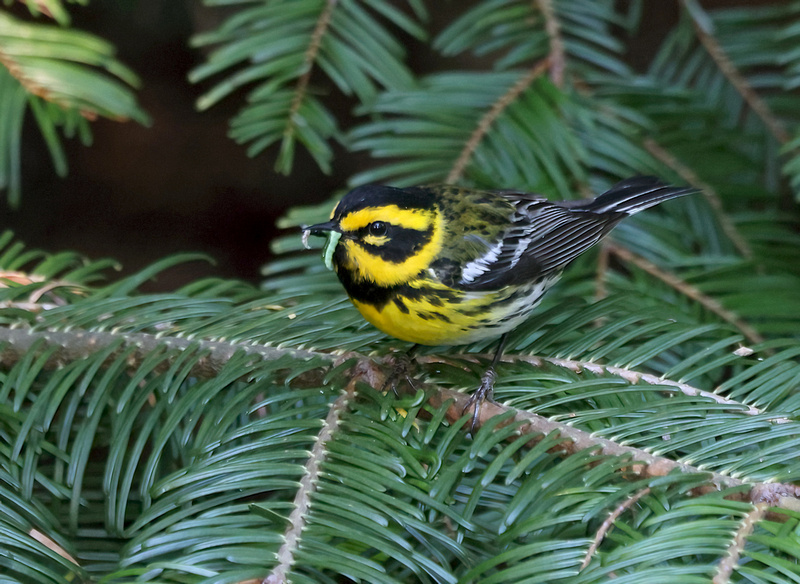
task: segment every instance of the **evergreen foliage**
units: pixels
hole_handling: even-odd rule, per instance
[[[593,194],[634,173],[655,174],[704,188],[704,195],[673,201],[622,223],[606,246],[577,260],[531,319],[512,334],[496,388],[497,404],[485,404],[474,438],[461,409],[491,355],[492,344],[424,348],[416,358],[415,387],[383,392],[383,383],[404,343],[385,337],[361,319],[316,253],[302,252],[298,230],[274,243],[280,258],[266,267],[262,286],[209,278],[168,293],[143,293],[140,285],[177,263],[203,259],[192,255],[169,257],[128,278],[109,278],[112,262],[30,250],[6,232],[0,241],[0,583],[318,583],[355,582],[656,584],[800,582],[800,286],[798,80],[800,2],[706,12],[697,0],[680,1],[681,19],[644,72],[625,65],[628,38],[637,28],[644,3],[586,0],[484,0],[472,4],[442,31],[428,31],[426,12],[434,3],[343,0],[206,0],[232,11],[222,26],[196,36],[195,45],[214,47],[193,80],[217,79],[198,106],[204,109],[244,87],[248,100],[232,123],[231,135],[255,153],[278,143],[277,170],[290,173],[295,149],[306,148],[323,169],[334,165],[332,141],[370,155],[373,164],[351,179],[408,184],[438,180],[489,188],[521,188],[572,198]],[[88,119],[98,115],[146,122],[132,91],[136,81],[107,43],[71,28],[62,2],[26,1],[35,17],[53,16],[55,25],[0,16],[0,181],[13,203],[19,195],[19,147],[23,115],[31,111],[61,173],[65,166],[58,133],[88,135]],[[404,40],[411,35],[445,56],[477,55],[488,69],[419,75],[405,63]],[[325,220],[331,204],[290,211],[283,228]],[[352,98],[354,116],[339,120],[323,97],[334,90]]]
[[[26,22],[0,11],[0,135],[0,190],[6,190],[10,206],[18,205],[20,196],[20,146],[24,117],[30,110],[50,152],[56,172],[60,175],[66,174],[67,164],[61,144],[60,132],[69,138],[78,135],[85,144],[92,142],[88,120],[101,116],[119,120],[133,119],[141,123],[148,123],[148,116],[138,105],[131,88],[139,84],[136,75],[114,57],[114,47],[107,42],[87,33],[68,28],[69,16],[59,0],[39,2],[26,1],[32,12],[50,14],[61,26]]]

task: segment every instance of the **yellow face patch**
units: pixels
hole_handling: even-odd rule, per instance
[[[364,208],[347,215],[340,220],[340,225],[343,235],[338,244],[345,251],[340,260],[343,268],[351,273],[356,281],[366,281],[382,286],[392,286],[405,282],[414,277],[427,267],[441,250],[443,236],[439,214],[435,209],[403,209],[395,205]],[[383,222],[398,228],[420,232],[420,245],[404,261],[392,261],[365,246],[382,249],[390,249],[393,243],[390,235],[356,234],[375,221]]]

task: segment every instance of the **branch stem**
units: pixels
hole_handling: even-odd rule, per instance
[[[697,37],[712,59],[717,65],[722,73],[739,93],[748,105],[757,115],[780,144],[786,144],[790,138],[786,130],[767,104],[753,88],[728,56],[714,35],[707,31],[695,17],[694,11],[689,6],[690,0],[681,0],[684,7],[692,20]]]
[[[549,39],[549,74],[552,81],[558,88],[563,87],[565,66],[566,66],[565,48],[560,26],[552,0],[534,0],[534,4],[542,14],[545,22],[545,29]]]
[[[449,184],[456,183],[462,176],[469,162],[478,146],[498,117],[548,68],[551,59],[547,58],[541,61],[518,80],[504,95],[500,97],[484,115],[466,143],[447,177],[445,182]]]
[[[83,359],[94,353],[116,346],[116,350],[108,358],[112,360],[125,349],[134,346],[137,350],[127,358],[134,369],[146,356],[158,348],[174,349],[179,351],[196,350],[204,355],[191,370],[192,375],[205,378],[216,376],[237,350],[267,361],[285,357],[307,360],[317,358],[323,363],[336,364],[352,358],[363,364],[372,361],[382,364],[391,360],[391,356],[380,359],[353,352],[328,352],[223,341],[193,340],[177,337],[160,336],[144,333],[119,333],[96,331],[37,331],[30,329],[0,327],[0,364],[10,366],[19,361],[31,350],[55,348],[44,367],[51,369],[72,361]],[[679,391],[686,395],[704,397],[722,405],[728,405],[746,415],[764,414],[760,409],[690,385],[635,370],[585,361],[528,355],[504,355],[503,362],[525,362],[539,368],[546,363],[579,373],[585,370],[595,374],[607,374],[617,376],[631,383],[645,383]],[[454,354],[445,357],[430,355],[415,358],[419,363],[438,363],[454,359],[473,360],[483,358],[491,359],[492,355],[472,354]],[[380,387],[378,378],[367,380],[370,385]],[[786,418],[774,418],[775,424],[788,422]],[[165,354],[165,364],[170,358],[169,354]]]
[[[712,580],[712,584],[728,584],[731,580],[731,576],[738,565],[739,560],[746,544],[746,539],[752,532],[758,522],[763,519],[766,514],[768,509],[768,505],[764,503],[758,503],[754,507],[744,518],[729,547],[726,556],[722,559],[717,567],[716,574]]]
[[[343,392],[332,405],[325,420],[305,466],[305,474],[301,479],[294,501],[294,507],[288,519],[289,526],[284,534],[284,542],[277,553],[278,563],[269,576],[262,580],[262,584],[284,584],[288,582],[288,572],[294,564],[294,557],[299,545],[301,533],[305,526],[311,503],[310,497],[319,482],[321,464],[326,458],[328,445],[338,427],[342,414],[348,410],[349,404],[355,397],[355,377]]]
[[[760,409],[693,386],[692,385],[663,378],[656,375],[631,369],[600,364],[588,361],[546,357],[531,355],[504,355],[502,362],[525,362],[539,368],[546,363],[578,373],[585,371],[598,375],[606,374],[619,377],[632,384],[641,383],[662,387],[667,391],[677,391],[691,397],[697,396],[709,399],[721,405],[730,406],[733,410],[746,415],[761,415],[765,413]],[[446,357],[468,360],[479,358],[487,360],[493,357],[489,354],[454,354]],[[445,362],[443,358],[431,355],[416,358],[420,362],[438,363]],[[772,423],[788,423],[790,419],[782,417],[771,418]]]
[[[320,15],[311,34],[310,41],[304,56],[304,64],[305,70],[297,82],[287,117],[287,124],[284,130],[284,138],[293,135],[296,129],[296,122],[295,118],[307,93],[309,84],[313,70],[313,66],[319,52],[322,40],[330,25],[333,12],[338,0],[327,0],[326,6]]]
[[[580,567],[580,571],[584,570],[589,564],[593,555],[595,554],[606,535],[610,530],[616,520],[621,516],[623,512],[632,507],[637,501],[651,492],[651,489],[648,487],[641,490],[629,497],[615,509],[608,516],[599,529],[592,544],[589,548]]]
[[[65,363],[76,361],[103,350],[114,348],[107,360],[111,361],[124,351],[135,348],[134,352],[127,357],[133,369],[149,355],[157,349],[174,349],[181,352],[194,349],[205,355],[198,360],[191,372],[195,376],[206,378],[215,376],[237,351],[243,351],[247,354],[265,360],[274,360],[284,356],[306,360],[318,357],[329,363],[341,358],[344,354],[327,353],[291,348],[282,348],[244,343],[187,339],[178,337],[169,337],[143,333],[124,333],[74,330],[68,331],[40,331],[24,328],[10,328],[0,327],[0,364],[9,366],[19,361],[31,350],[55,348],[43,367],[53,369]],[[167,351],[164,356],[165,367],[171,358]]]

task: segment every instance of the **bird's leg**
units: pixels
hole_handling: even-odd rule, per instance
[[[481,405],[486,400],[493,401],[493,394],[494,384],[497,377],[496,368],[503,354],[509,333],[505,333],[500,338],[497,349],[491,363],[481,378],[481,384],[477,390],[472,394],[466,403],[462,411],[464,413],[468,411],[471,407],[474,408],[470,430],[471,435],[475,436],[475,429],[479,418]]]
[[[407,352],[396,355],[393,359],[392,369],[381,388],[382,392],[387,391],[389,387],[397,397],[398,394],[397,387],[400,381],[404,380],[414,392],[417,389],[411,376],[412,362],[415,353],[419,346],[418,344],[414,344]]]

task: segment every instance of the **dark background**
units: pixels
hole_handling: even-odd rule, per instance
[[[192,34],[215,27],[225,16],[223,9],[202,7],[200,0],[116,0],[112,2],[94,2],[85,7],[69,5],[75,26],[109,40],[117,46],[119,58],[136,72],[142,80],[139,101],[152,118],[151,127],[100,120],[93,123],[94,145],[85,148],[76,140],[65,141],[70,173],[64,180],[56,176],[37,130],[29,118],[23,138],[23,191],[20,209],[10,210],[4,199],[0,203],[1,229],[11,228],[27,246],[52,251],[74,250],[94,259],[110,257],[122,262],[125,274],[178,251],[201,251],[214,258],[215,264],[196,262],[167,271],[155,286],[165,290],[208,274],[259,281],[259,269],[270,257],[269,242],[277,233],[274,221],[291,205],[318,203],[345,186],[347,178],[369,160],[338,151],[333,175],[325,176],[299,147],[292,176],[286,177],[272,171],[275,147],[253,160],[226,136],[228,121],[242,103],[241,92],[202,114],[193,105],[209,84],[194,86],[187,81],[187,73],[204,59],[202,53],[187,46]],[[639,34],[630,44],[629,63],[641,70],[678,17],[678,1],[645,2],[645,15]],[[457,62],[432,55],[424,45],[408,39],[409,63],[418,73],[451,67],[483,67],[485,63],[462,59]],[[434,34],[472,1],[428,2]],[[345,117],[353,104],[333,92],[328,97]],[[750,5],[753,1],[703,0],[703,7]],[[18,4],[14,14],[25,16]]]

